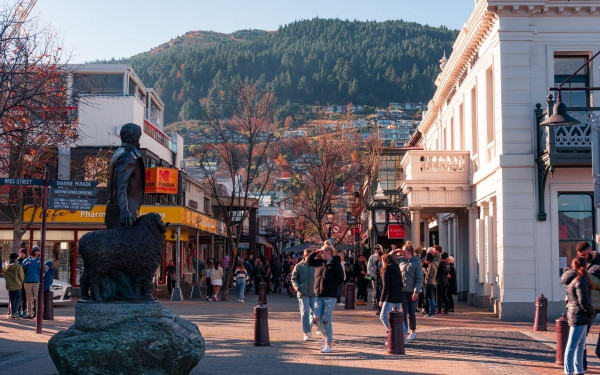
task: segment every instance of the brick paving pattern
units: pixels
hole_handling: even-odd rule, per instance
[[[194,370],[192,374],[236,374],[255,373],[288,375],[297,374],[460,374],[562,374],[562,369],[554,366],[554,347],[555,335],[552,324],[548,324],[551,331],[543,333],[531,332],[531,323],[508,323],[497,320],[490,312],[457,303],[457,312],[434,318],[417,317],[418,334],[416,342],[407,344],[405,356],[393,356],[386,354],[386,335],[382,324],[369,305],[359,306],[354,310],[346,310],[336,305],[333,319],[334,353],[327,355],[319,353],[320,336],[313,333],[313,339],[307,342],[303,341],[296,299],[278,295],[268,295],[270,347],[257,347],[253,345],[254,326],[253,307],[257,297],[253,294],[247,296],[246,303],[226,302],[186,301],[179,303],[163,301],[164,305],[176,313],[198,324],[207,344],[206,356]],[[8,320],[4,314],[0,319],[0,374],[57,374],[47,351],[47,340],[58,331],[68,328],[73,322],[74,304],[67,306],[55,307],[55,321],[45,322],[43,335],[35,335],[34,320]],[[590,357],[589,374],[600,374],[600,360]],[[588,340],[592,353],[599,328],[595,327]]]

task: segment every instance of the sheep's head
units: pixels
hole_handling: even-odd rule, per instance
[[[147,222],[150,226],[154,225],[158,229],[161,234],[165,233],[169,224],[169,223],[164,224],[162,221],[161,216],[157,213],[149,213],[143,216],[139,219],[145,219],[149,221]]]

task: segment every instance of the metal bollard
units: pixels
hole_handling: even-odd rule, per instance
[[[259,306],[254,307],[255,328],[254,337],[254,346],[270,346],[268,323],[268,311],[267,307],[259,303]]]
[[[347,283],[345,286],[345,304],[344,309],[354,309],[355,307],[355,284],[353,283]]]
[[[51,291],[45,291],[44,294],[44,306],[43,319],[46,320],[54,320],[53,304],[54,296],[53,292]]]
[[[564,357],[565,349],[567,344],[569,332],[569,327],[567,319],[565,313],[558,319],[556,319],[556,331],[557,335],[556,352],[556,357],[555,364],[560,367],[564,366]]]
[[[401,355],[405,355],[404,341],[403,318],[403,313],[401,312],[394,306],[393,310],[388,313],[389,325],[388,335],[387,350],[387,354]]]
[[[267,303],[267,283],[261,281],[259,285],[259,297],[258,301],[259,305],[262,304],[266,305]]]
[[[547,331],[547,314],[548,300],[543,294],[536,298],[535,306],[536,306],[535,316],[533,328],[533,331]]]

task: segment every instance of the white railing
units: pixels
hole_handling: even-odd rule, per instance
[[[470,176],[470,151],[461,151],[411,150],[406,153],[401,162],[406,175],[405,181],[422,182],[441,182],[468,183]]]

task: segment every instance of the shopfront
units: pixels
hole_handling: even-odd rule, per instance
[[[177,206],[142,206],[141,214],[153,212],[159,214],[165,223],[170,223],[168,230],[165,234],[165,250],[162,263],[157,272],[158,284],[166,283],[164,272],[169,260],[179,261],[180,273],[184,282],[191,282],[193,277],[195,260],[199,255],[201,259],[206,259],[209,254],[215,253],[215,243],[223,236],[219,229],[223,225],[215,219],[185,207]],[[71,283],[75,287],[79,287],[79,281],[83,268],[82,258],[78,256],[77,248],[79,239],[89,231],[105,229],[104,225],[105,205],[97,205],[90,211],[80,211],[48,210],[48,221],[46,235],[46,258],[52,260],[55,264],[58,279]],[[41,210],[33,220],[32,228],[22,238],[24,247],[30,248],[41,243]],[[3,227],[0,231],[0,241],[7,244],[9,237],[12,241],[12,230]],[[31,210],[27,210],[30,216],[25,215],[24,221],[31,220]],[[177,247],[180,251],[177,257]]]

